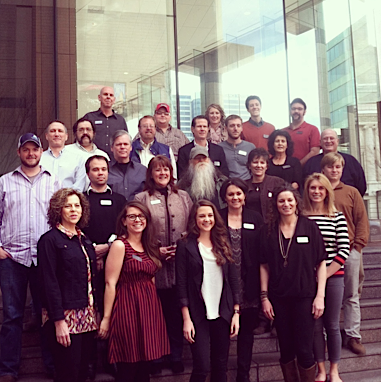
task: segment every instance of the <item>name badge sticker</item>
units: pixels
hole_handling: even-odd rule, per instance
[[[221,161],[214,161],[214,166],[218,166],[219,167],[221,165],[220,162]]]
[[[297,242],[298,243],[300,244],[305,243],[309,243],[309,238],[306,236],[301,236],[296,238]]]
[[[304,133],[302,132],[304,131],[297,131],[296,134],[300,134],[299,135]]]
[[[285,169],[291,168],[291,166],[289,165],[283,165],[282,168]]]
[[[242,150],[239,150],[238,153],[240,155],[246,156],[247,154],[247,152]]]
[[[162,202],[158,199],[154,200],[151,200],[150,204],[151,202],[151,206],[152,205],[160,204]]]
[[[133,256],[132,254],[132,258],[140,262],[144,261],[143,260],[142,258],[134,254]]]
[[[272,192],[268,192],[268,196],[270,199],[273,195]]]
[[[111,206],[112,204],[112,200],[100,200],[100,204],[106,206]]]
[[[94,122],[96,125],[102,124],[104,122],[102,120],[99,120]]]
[[[264,138],[268,139],[269,137],[269,135],[265,134],[263,134],[263,138]]]
[[[243,228],[247,229],[254,230],[255,228],[254,224],[250,223],[243,223]]]

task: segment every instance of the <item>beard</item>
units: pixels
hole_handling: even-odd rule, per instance
[[[189,178],[192,179],[189,191],[192,199],[197,200],[204,199],[211,200],[215,197],[216,187],[215,179],[216,171],[214,165],[210,162],[201,162],[193,166],[189,166],[188,170],[189,172]]]

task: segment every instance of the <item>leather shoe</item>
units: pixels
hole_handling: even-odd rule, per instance
[[[347,343],[347,348],[355,354],[360,355],[364,355],[366,354],[366,350],[362,343],[361,344],[361,340],[357,338],[350,338]]]

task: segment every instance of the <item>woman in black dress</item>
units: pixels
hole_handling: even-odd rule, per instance
[[[268,150],[272,157],[269,162],[267,173],[269,175],[280,177],[297,189],[301,192],[302,180],[302,167],[299,160],[292,156],[294,149],[294,144],[288,132],[283,130],[275,130],[270,136],[268,140]]]

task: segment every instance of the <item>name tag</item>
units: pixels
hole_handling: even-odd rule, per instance
[[[254,224],[248,223],[243,223],[243,228],[248,229],[254,230],[255,228]]]
[[[132,255],[132,258],[140,262],[144,261],[142,259],[142,258],[136,255]]]
[[[268,196],[270,199],[273,195],[272,192],[268,192]]]
[[[307,237],[298,237],[296,238],[297,242],[298,243],[309,243],[309,238]]]
[[[247,152],[242,150],[239,150],[238,153],[240,155],[246,156],[247,154]]]
[[[289,165],[285,165],[281,167],[284,169],[287,169],[292,167]]]
[[[150,204],[151,202],[151,206],[152,205],[160,204],[162,202],[158,199],[154,200],[151,200]]]
[[[102,120],[99,120],[94,122],[96,125],[102,124],[104,122]]]
[[[100,200],[100,204],[103,205],[111,206],[112,204],[112,200]]]
[[[220,166],[220,162],[218,161],[214,161],[214,166],[218,166],[219,167]]]
[[[264,138],[268,139],[269,137],[269,135],[265,134],[263,134],[263,138]]]
[[[297,131],[296,134],[303,134],[303,132],[301,131]]]

